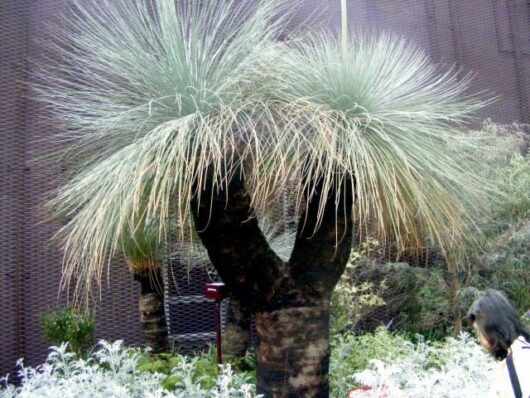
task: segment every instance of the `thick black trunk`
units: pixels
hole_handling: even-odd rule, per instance
[[[139,302],[139,309],[140,313],[145,345],[151,348],[154,353],[168,352],[169,350],[167,325],[164,307],[163,282],[160,270],[150,271],[139,272],[134,275],[134,279],[141,283],[141,292]]]
[[[234,177],[229,185],[228,192],[216,192],[209,190],[202,191],[201,202],[193,201],[192,208],[197,232],[208,253],[210,260],[231,293],[252,310],[261,307],[273,293],[285,277],[285,264],[269,246],[265,237],[259,227],[257,219],[252,216],[253,212],[250,206],[251,200],[245,189],[242,179]]]
[[[259,345],[256,352],[257,364],[257,393],[262,394],[266,397],[291,397],[324,398],[329,396],[329,361],[330,357],[329,340],[329,300],[323,299],[317,303],[313,302],[310,306],[301,306],[289,307],[268,312],[257,312],[256,317],[256,327]]]
[[[306,211],[301,218],[290,262],[283,262],[271,249],[261,231],[250,207],[250,198],[245,189],[243,180],[237,176],[230,183],[226,192],[203,191],[201,203],[193,202],[194,216],[198,234],[206,248],[212,263],[233,295],[247,305],[255,315],[258,335],[257,362],[258,392],[267,397],[329,397],[328,373],[329,369],[329,296],[344,270],[350,253],[352,234],[352,207],[351,186],[344,184],[342,197],[336,202],[333,192],[324,204],[324,212],[318,212],[322,192],[316,192],[308,201]],[[315,230],[319,213],[321,217],[319,227]]]

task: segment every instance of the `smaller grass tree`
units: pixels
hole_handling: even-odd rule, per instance
[[[40,74],[45,80],[39,91],[68,130],[62,136],[71,144],[65,155],[82,154],[82,165],[69,183],[62,187],[50,205],[72,219],[58,234],[63,238],[65,281],[78,277],[80,292],[88,293],[92,279],[100,280],[105,266],[119,249],[122,233],[136,229],[140,215],[158,227],[159,240],[167,239],[168,217],[175,213],[177,224],[196,230],[215,268],[234,296],[250,307],[257,324],[257,390],[268,397],[298,396],[327,397],[329,389],[329,298],[348,261],[353,234],[370,229],[382,243],[394,242],[399,249],[422,246],[425,238],[436,240],[446,249],[458,243],[472,219],[469,213],[480,189],[474,177],[450,144],[462,136],[457,128],[480,103],[463,95],[469,79],[459,79],[454,71],[443,73],[421,52],[404,42],[387,35],[345,38],[342,45],[328,33],[315,33],[283,42],[276,41],[290,14],[276,2],[174,0],[144,1],[101,0],[97,4],[77,2],[54,38],[60,61],[46,64]],[[300,217],[290,258],[284,260],[270,246],[255,215],[263,215],[294,185],[293,205]]]
[[[140,222],[127,233],[122,234],[120,247],[133,278],[140,284],[140,290],[139,308],[145,344],[156,353],[165,352],[169,350],[167,325],[164,302],[163,268],[162,261],[161,244],[158,234],[158,227]]]

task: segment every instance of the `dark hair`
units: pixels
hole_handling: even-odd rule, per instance
[[[504,294],[496,290],[488,289],[471,305],[467,316],[470,322],[476,322],[477,328],[490,344],[490,353],[498,359],[504,359],[507,355],[508,349],[517,337],[521,336],[530,341],[530,331],[525,327],[516,311]]]

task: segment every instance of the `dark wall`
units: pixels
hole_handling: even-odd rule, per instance
[[[476,73],[472,88],[472,92],[489,91],[499,97],[498,101],[478,115],[483,118],[490,118],[500,123],[511,123],[515,121],[523,123],[530,123],[530,110],[528,98],[530,91],[530,3],[526,0],[348,0],[349,25],[351,30],[366,32],[371,30],[391,32],[403,36],[430,54],[435,61],[450,65],[455,64],[464,70]],[[292,25],[305,24],[311,26],[327,25],[338,32],[340,28],[340,0],[300,0],[300,10]]]
[[[45,214],[43,207],[47,193],[59,185],[64,164],[43,164],[37,160],[51,149],[51,143],[46,140],[57,128],[44,120],[45,111],[42,105],[35,101],[24,83],[30,80],[31,68],[27,58],[38,58],[40,49],[35,39],[44,35],[45,27],[63,7],[63,2],[56,0],[0,0],[0,348],[0,374],[12,372],[16,359],[24,357],[27,364],[36,365],[44,360],[48,344],[43,340],[39,318],[42,313],[66,303],[66,293],[58,294],[61,277],[61,252],[50,239],[61,225],[43,222]],[[122,339],[129,343],[137,343],[142,340],[137,305],[139,290],[130,277],[124,264],[116,263],[110,270],[110,287],[105,283],[97,310],[97,338]]]
[[[60,251],[49,240],[59,225],[41,224],[44,194],[55,187],[64,165],[39,166],[34,160],[49,149],[42,141],[53,133],[55,128],[42,120],[45,110],[31,98],[22,82],[27,80],[28,56],[37,57],[40,49],[32,40],[43,35],[44,28],[63,7],[64,0],[0,0],[0,374],[10,371],[17,358],[24,356],[31,365],[43,361],[47,345],[42,339],[38,318],[39,314],[64,301],[64,295],[57,299],[61,270]],[[530,68],[530,6],[523,0],[349,0],[349,24],[353,30],[385,30],[404,36],[431,54],[434,60],[459,66],[477,73],[472,91],[488,90],[499,96],[499,100],[478,116],[489,117],[498,123],[529,122]],[[123,338],[129,343],[139,343],[140,329],[137,310],[138,288],[134,285],[123,264],[117,262],[110,270],[110,289],[105,283],[98,309],[98,336],[111,339]],[[304,24],[309,26],[328,25],[337,32],[340,28],[340,0],[300,0],[300,9],[292,24]]]

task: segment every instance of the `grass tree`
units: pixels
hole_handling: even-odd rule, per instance
[[[458,127],[479,104],[463,95],[469,81],[452,71],[441,73],[422,52],[391,36],[335,38],[325,33],[312,33],[278,43],[289,13],[276,2],[161,0],[155,2],[103,0],[92,3],[77,3],[54,34],[56,56],[42,67],[40,92],[66,130],[61,136],[67,145],[63,156],[80,158],[75,175],[58,192],[51,206],[71,219],[59,233],[63,241],[65,282],[76,276],[79,295],[89,294],[92,280],[100,281],[105,268],[120,246],[120,237],[142,218],[157,225],[160,242],[168,238],[169,216],[177,217],[176,224],[196,231],[213,265],[233,295],[250,308],[255,317],[259,341],[257,349],[257,389],[266,396],[328,396],[329,338],[329,298],[347,263],[354,234],[370,230],[382,242],[394,243],[399,249],[422,246],[426,238],[438,241],[446,250],[458,243],[471,219],[468,212],[478,184],[454,149],[453,141],[461,138]],[[290,256],[282,257],[272,249],[256,217],[266,214],[288,189],[299,223]]]
[[[162,251],[161,243],[158,238],[158,227],[141,222],[136,225],[131,226],[131,230],[122,232],[120,243],[120,249],[124,256],[130,272],[135,280],[140,284],[140,290],[139,308],[145,344],[157,353],[169,351],[167,323],[164,302]]]

